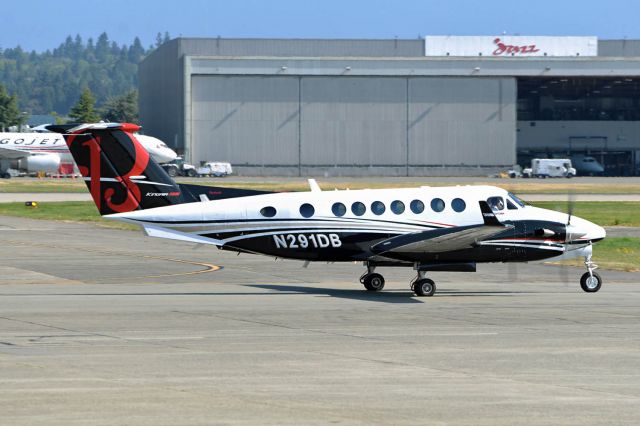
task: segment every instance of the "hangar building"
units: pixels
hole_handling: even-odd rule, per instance
[[[493,37],[428,36],[424,39],[404,40],[263,39],[177,38],[163,45],[144,59],[139,68],[140,118],[146,133],[159,137],[195,164],[204,161],[230,161],[238,173],[249,175],[329,176],[350,175],[426,176],[441,175],[484,175],[508,168],[518,160],[522,163],[532,156],[590,155],[605,166],[607,175],[637,175],[640,158],[640,40],[599,40],[594,37],[497,36]]]

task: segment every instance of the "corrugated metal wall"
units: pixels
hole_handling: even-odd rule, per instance
[[[182,58],[178,56],[178,40],[172,40],[155,51],[139,64],[139,113],[143,130],[149,134],[159,138],[173,148],[181,151],[183,146],[184,116],[184,100]]]
[[[420,39],[407,40],[399,39],[239,39],[217,38],[179,38],[179,54],[197,56],[253,56],[302,57],[418,57],[424,56],[424,40]]]
[[[312,166],[336,166],[347,165],[360,166],[405,165],[406,159],[406,78],[346,77],[303,77],[301,81],[301,109],[302,113],[301,128],[301,164]]]
[[[425,172],[425,167],[457,166],[496,166],[512,164],[515,160],[515,111],[516,87],[515,78],[370,77],[230,76],[200,76],[192,76],[192,158],[195,162],[205,160],[229,161],[235,166],[246,166],[246,173],[305,174],[330,168],[341,168],[345,174],[372,173],[362,168],[377,168],[377,173],[399,175]],[[248,168],[261,168],[260,172]]]
[[[416,166],[459,165],[503,165],[512,163],[515,158],[516,84],[514,78],[409,78],[409,164]]]
[[[191,155],[193,161],[209,160],[228,161],[235,165],[264,166],[298,166],[299,152],[299,79],[290,77],[277,77],[193,76],[192,81],[192,148]]]

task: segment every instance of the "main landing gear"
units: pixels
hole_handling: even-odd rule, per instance
[[[384,277],[380,274],[374,272],[376,266],[371,266],[367,265],[367,271],[360,278],[360,282],[363,284],[367,291],[373,291],[375,292],[380,291],[384,288],[385,282]]]
[[[433,280],[426,278],[426,272],[418,270],[418,276],[410,283],[411,290],[418,296],[425,296],[429,297],[434,295],[436,290],[436,286]],[[375,266],[367,265],[367,270],[360,278],[360,283],[364,286],[367,291],[375,292],[380,291],[384,288],[385,282],[384,277],[380,274],[375,272]]]
[[[436,286],[434,281],[430,279],[426,278],[426,272],[418,270],[418,275],[411,284],[411,289],[417,296],[424,297],[430,297],[434,295],[436,290]]]
[[[599,267],[591,260],[592,257],[590,253],[585,259],[584,263],[588,271],[581,276],[580,283],[581,287],[584,291],[589,293],[596,292],[601,288],[603,281],[599,274],[598,274],[593,271]]]

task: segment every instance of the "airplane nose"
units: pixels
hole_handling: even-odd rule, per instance
[[[606,230],[602,227],[587,220],[575,217],[571,220],[571,224],[567,225],[566,230],[566,238],[567,242],[574,241],[596,242],[606,238]]]
[[[166,153],[167,158],[167,162],[175,160],[177,157],[177,153],[174,151],[169,149]]]

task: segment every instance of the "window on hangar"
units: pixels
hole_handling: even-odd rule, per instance
[[[577,77],[546,77],[542,78],[532,77],[524,77],[517,80],[518,92],[517,121],[569,121],[576,120],[595,121],[599,120],[608,121],[640,121],[640,78],[624,77],[607,78]]]

